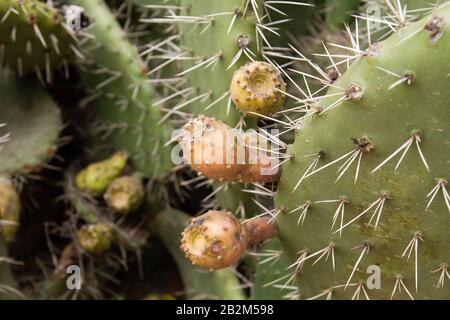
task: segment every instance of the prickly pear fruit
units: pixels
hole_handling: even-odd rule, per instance
[[[124,176],[116,179],[109,185],[104,195],[105,201],[110,209],[117,213],[125,215],[134,211],[137,210],[142,203],[144,199],[145,194],[144,187],[141,180],[137,177],[133,176]]]
[[[241,224],[247,229],[249,240],[249,245],[255,245],[263,242],[268,239],[270,239],[276,236],[277,232],[276,226],[273,221],[272,217],[259,217],[261,218],[248,219]]]
[[[2,233],[4,238],[7,242],[11,242],[13,239],[19,227],[20,211],[20,201],[19,196],[9,180],[0,176],[0,233]]]
[[[285,100],[286,85],[281,76],[280,71],[270,64],[265,62],[256,61],[247,63],[234,73],[230,86],[231,98],[238,109],[245,114],[249,116],[256,117],[259,115],[268,116],[274,114],[280,110]]]
[[[221,269],[234,264],[238,262],[245,253],[248,243],[248,238],[247,229],[242,227],[238,219],[231,212],[217,211],[210,211],[199,217],[194,218],[182,234],[181,248],[185,253],[187,258],[194,264],[200,267],[212,270]]]
[[[68,65],[74,58],[77,51],[74,45],[75,41],[71,30],[65,24],[65,18],[54,8],[41,1],[33,0],[2,0],[0,3],[0,66],[8,66],[16,70],[20,76],[31,71],[35,72],[42,82],[52,82],[52,68],[64,67],[66,72],[68,72]]]
[[[179,144],[183,152],[185,161],[200,175],[203,175],[208,178],[223,181],[258,182],[272,182],[277,180],[279,176],[279,169],[274,167],[274,161],[267,154],[264,149],[267,148],[267,143],[264,143],[265,148],[261,146],[264,139],[255,132],[242,133],[240,130],[232,129],[222,122],[202,115],[191,120],[184,126],[179,135]]]
[[[120,174],[126,165],[128,156],[126,152],[119,151],[110,158],[105,160],[90,164],[76,175],[75,184],[78,189],[89,192],[93,195],[97,195],[103,193],[106,189]]]
[[[101,223],[96,224],[89,224],[82,226],[78,233],[77,238],[80,245],[83,249],[90,253],[99,254],[107,250],[111,247],[113,239],[113,234],[111,229],[108,225]]]
[[[324,111],[306,119],[303,131],[297,134],[295,144],[286,151],[296,156],[285,164],[276,197],[277,224],[282,245],[291,262],[292,285],[299,284],[300,299],[315,298],[348,299],[352,298],[389,299],[447,299],[450,295],[450,286],[443,286],[448,279],[450,212],[448,189],[448,138],[450,118],[449,64],[450,40],[450,4],[437,6],[429,16],[402,28],[388,39],[368,49],[369,54],[360,55],[320,102]],[[370,290],[367,284],[380,276],[381,288]],[[368,278],[378,270],[376,277]]]
[[[203,114],[216,118],[231,126],[235,126],[239,121],[242,115],[239,111],[229,108],[230,104],[226,98],[234,71],[249,60],[247,56],[258,59],[260,56],[255,29],[257,20],[256,15],[260,18],[263,14],[264,1],[260,0],[251,1],[258,12],[254,12],[250,5],[246,10],[244,1],[238,0],[219,1],[201,0],[181,0],[179,4],[183,9],[178,13],[183,16],[190,16],[194,19],[204,19],[209,25],[204,24],[180,23],[178,27],[180,34],[180,44],[182,48],[187,48],[186,56],[196,58],[182,61],[183,70],[182,74],[186,77],[188,85],[196,87],[199,94],[206,96],[203,103],[192,103],[191,112],[196,115]],[[205,70],[214,74],[214,85],[211,85],[211,77],[205,76]],[[203,67],[195,67],[202,63]],[[206,108],[213,103],[212,107]]]

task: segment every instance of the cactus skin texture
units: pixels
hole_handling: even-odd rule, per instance
[[[296,261],[302,253],[312,254],[326,248],[333,248],[336,267],[335,273],[329,259],[312,265],[316,258],[306,260],[298,276],[301,299],[313,297],[331,288],[333,299],[350,299],[357,289],[366,284],[368,266],[375,265],[381,267],[381,290],[366,290],[371,299],[437,299],[450,297],[450,286],[439,287],[438,281],[450,260],[449,237],[450,220],[448,202],[443,194],[446,187],[443,177],[448,180],[448,138],[450,118],[449,70],[450,30],[450,18],[450,5],[435,8],[434,13],[418,22],[411,24],[380,44],[378,55],[360,57],[336,84],[344,88],[353,83],[359,84],[363,90],[363,97],[357,101],[347,100],[339,106],[307,120],[303,131],[297,135],[295,144],[287,151],[296,157],[284,166],[275,205],[281,210],[277,222],[283,247],[291,261]],[[306,178],[295,188],[313,158],[303,156],[323,150],[325,155],[319,159],[317,168],[327,165],[352,150],[351,139],[366,136],[373,142],[374,150],[362,153],[358,182],[353,182],[357,160],[339,181],[333,182],[340,175],[335,172],[346,160],[324,168]],[[405,78],[401,84],[391,87],[399,79],[377,68],[377,66],[404,75],[414,73],[414,82]],[[396,171],[394,167],[406,149],[402,149],[393,159],[388,157],[409,140],[413,142]],[[345,208],[342,236],[338,233],[342,211],[335,211],[341,203]],[[298,225],[299,215],[307,209],[303,224]],[[432,189],[439,192],[428,207]],[[336,101],[331,97],[322,102],[325,107]],[[334,212],[338,214],[336,224],[330,233]],[[403,284],[408,288],[410,294],[397,288]],[[337,200],[333,203],[315,203],[323,200]],[[418,30],[422,30],[407,40],[401,41]],[[373,170],[387,159],[383,167]],[[339,285],[352,285],[345,290]],[[419,147],[424,159],[420,158]]]
[[[230,89],[231,97],[235,105],[246,115],[254,117],[260,115],[269,116],[279,111],[284,103],[285,97],[284,93],[286,89],[286,85],[281,76],[280,72],[270,64],[265,62],[256,61],[248,63],[236,71],[232,79]]]
[[[96,117],[99,122],[96,126],[107,132],[106,140],[117,149],[126,150],[129,154],[135,169],[146,175],[160,178],[168,172],[172,164],[170,156],[170,148],[163,148],[164,144],[170,140],[172,130],[170,126],[164,123],[159,125],[160,115],[160,110],[152,106],[154,95],[152,86],[146,83],[148,70],[141,60],[136,49],[128,41],[125,33],[120,27],[104,2],[97,0],[71,0],[71,4],[82,6],[91,21],[91,27],[86,31],[95,38],[85,42],[80,49],[85,56],[87,61],[82,77],[86,87],[92,89],[92,96],[86,99],[95,112]],[[94,141],[98,144],[99,135],[95,135]],[[104,137],[106,132],[101,132],[100,137]]]
[[[20,202],[19,196],[17,192],[9,180],[4,178],[0,177],[0,232],[3,236],[7,243],[12,241],[19,227],[19,223],[21,207]]]
[[[128,154],[120,150],[108,159],[91,164],[82,170],[76,175],[75,184],[78,189],[89,192],[93,195],[97,195],[103,193],[108,187],[120,174],[123,169],[124,169],[127,162]]]
[[[142,203],[144,199],[145,194],[144,187],[141,180],[137,177],[131,176],[125,176],[116,179],[109,185],[104,195],[104,199],[108,206],[113,212],[126,215],[138,209]]]
[[[97,254],[102,253],[110,248],[112,244],[113,240],[113,234],[111,228],[105,224],[99,223],[95,224],[84,225],[78,232],[77,238],[80,245],[83,249],[90,253]]]
[[[0,3],[0,17],[2,17],[0,24],[0,50],[2,59],[0,66],[8,66],[16,70],[20,76],[31,71],[36,73],[42,81],[51,82],[52,78],[51,69],[61,67],[68,68],[68,64],[74,60],[75,56],[74,50],[75,40],[70,30],[65,25],[65,18],[55,9],[42,2],[34,0],[2,0]]]
[[[9,175],[16,173],[26,175],[26,174],[38,172],[55,153],[58,145],[59,135],[62,125],[61,113],[58,107],[48,94],[41,88],[37,87],[31,80],[24,78],[20,80],[11,72],[5,72],[4,76],[4,80],[0,81],[0,97],[2,97],[2,102],[0,105],[0,122],[5,124],[0,130],[0,138],[6,133],[9,137],[7,141],[1,144],[0,151],[0,174]]]

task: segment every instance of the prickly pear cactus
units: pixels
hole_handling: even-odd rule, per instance
[[[270,64],[265,62],[251,62],[243,66],[240,70],[236,71],[232,79],[230,89],[231,98],[238,109],[246,115],[251,117],[266,116],[272,115],[280,111],[285,101],[285,97],[286,85],[282,79],[280,71]]]
[[[441,5],[425,18],[402,28],[385,41],[373,45],[359,56],[339,81],[329,91],[330,95],[320,101],[320,108],[306,118],[303,131],[297,134],[295,143],[286,151],[293,157],[284,166],[276,201],[278,212],[277,223],[282,244],[292,263],[288,271],[294,276],[291,284],[298,283],[301,299],[429,299],[448,298],[450,293],[448,265],[450,261],[449,239],[450,215],[448,188],[448,139],[450,118],[449,105],[450,66],[448,54],[450,47],[450,5]],[[381,288],[373,289],[367,279],[378,267],[381,274]]]
[[[69,63],[73,61],[78,52],[75,46],[75,40],[74,35],[70,29],[65,23],[65,17],[56,9],[43,2],[35,0],[1,0],[0,5],[0,66],[7,66],[18,71],[18,75],[22,75],[28,72],[35,72],[42,82],[52,82],[52,68],[64,68],[66,75],[68,76]]]

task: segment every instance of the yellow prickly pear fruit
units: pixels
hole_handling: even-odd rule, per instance
[[[213,211],[211,210],[203,215],[193,219],[182,234],[181,249],[185,252],[186,256],[193,264],[206,269],[215,270],[225,268],[238,262],[245,253],[249,239],[247,229],[241,226],[240,222],[234,215],[229,212],[221,211]]]
[[[286,85],[282,78],[280,73],[275,67],[268,63],[259,61],[255,61],[246,64],[236,71],[232,79],[230,87],[231,98],[238,109],[245,114],[254,117],[261,115],[267,116],[278,112],[284,104]]]
[[[97,254],[101,253],[107,250],[111,247],[113,239],[112,231],[110,227],[103,223],[97,223],[99,224],[84,225],[78,232],[78,241],[81,247],[86,251],[90,253]]]
[[[169,293],[164,293],[160,294],[150,294],[145,297],[144,300],[176,300],[175,296],[173,294]]]
[[[127,214],[132,212],[138,209],[143,202],[145,193],[144,188],[142,181],[138,177],[130,176],[124,176],[116,179],[110,184],[106,191],[104,195],[104,199],[110,209],[117,213],[123,214]]]
[[[180,133],[179,144],[183,152],[183,156],[185,160],[199,175],[203,175],[209,178],[224,181],[235,181],[245,167],[243,160],[241,165],[237,160],[237,147],[236,140],[232,133],[232,129],[221,121],[201,115],[189,121],[182,129]]]
[[[120,175],[126,164],[128,156],[126,152],[119,151],[110,158],[102,161],[91,164],[77,174],[75,181],[76,187],[81,190],[86,191],[94,195],[97,195],[103,193],[110,183]]]
[[[6,242],[10,242],[14,237],[19,227],[20,211],[20,201],[19,196],[17,192],[14,188],[9,180],[4,178],[0,177],[0,233],[2,233],[6,241]]]

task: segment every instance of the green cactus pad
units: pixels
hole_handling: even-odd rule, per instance
[[[82,6],[93,23],[87,31],[94,38],[84,42],[80,49],[86,57],[89,64],[85,65],[82,77],[86,87],[90,90],[92,95],[87,98],[87,103],[95,112],[98,122],[95,128],[103,130],[94,139],[100,140],[104,138],[116,148],[125,150],[129,153],[135,169],[149,176],[160,177],[168,172],[172,165],[170,154],[170,148],[163,145],[170,140],[172,128],[165,123],[159,124],[160,116],[160,109],[152,105],[154,96],[153,88],[147,81],[147,68],[142,62],[135,47],[130,44],[125,33],[120,27],[115,18],[103,1],[79,0],[74,0],[70,3]]]
[[[65,24],[65,18],[55,9],[42,2],[34,0],[2,0],[0,3],[0,66],[8,66],[18,71],[19,75],[29,72],[34,72],[39,76],[42,81],[52,82],[52,74],[51,69],[56,68],[65,67],[67,72],[68,64],[74,60],[76,50],[74,46],[75,42],[73,35],[69,28]]]
[[[448,53],[450,49],[450,5],[437,7],[431,15],[402,29],[385,41],[371,48],[370,53],[357,59],[337,83],[346,100],[330,109],[339,96],[334,96],[321,101],[324,112],[306,118],[304,131],[297,134],[295,144],[287,151],[295,156],[284,168],[276,200],[277,207],[280,211],[277,221],[283,246],[292,263],[299,261],[298,277],[301,298],[327,298],[329,293],[332,299],[366,298],[365,293],[372,299],[434,299],[450,297],[450,286],[438,282],[443,273],[443,282],[448,282],[448,266],[450,262],[449,237],[450,220],[447,189],[449,156],[448,145],[450,111],[450,67]],[[377,265],[381,272],[381,289],[369,290],[366,281]],[[329,94],[340,92],[338,88],[331,88]],[[309,166],[318,158],[316,169]],[[298,186],[299,181],[307,169],[308,173]],[[337,221],[332,229],[333,215]],[[357,183],[354,177],[359,169]],[[295,265],[289,270],[295,273]]]
[[[329,27],[335,30],[339,30],[345,23],[350,23],[352,14],[357,10],[361,3],[361,0],[348,0],[344,1],[340,0],[326,0],[325,3],[326,16],[325,19]]]
[[[8,133],[9,139],[0,146],[0,172],[6,175],[16,173],[26,174],[37,171],[50,159],[56,150],[60,130],[62,127],[62,121],[60,115],[60,111],[53,100],[40,88],[26,79],[18,80],[15,75],[9,74],[0,84],[0,97],[2,97],[2,102],[0,105],[0,123],[6,124],[0,130],[0,137]]]
[[[296,297],[297,290],[290,288],[283,288],[283,285],[290,279],[288,274],[286,278],[286,270],[290,264],[282,252],[282,248],[279,239],[275,238],[268,241],[260,252],[260,256],[257,262],[258,263],[255,269],[255,278],[253,282],[252,293],[251,298],[255,300],[283,300],[289,297],[289,294],[294,293],[294,297]]]

